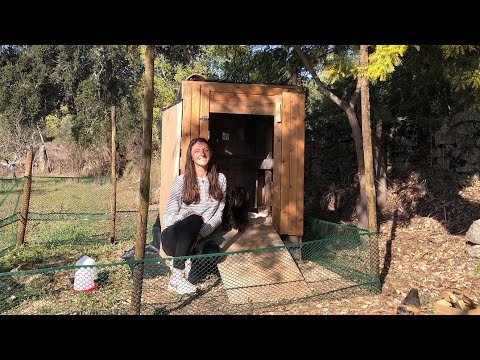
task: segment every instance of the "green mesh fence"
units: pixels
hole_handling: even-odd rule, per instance
[[[23,179],[0,179],[0,215],[0,270],[22,266],[32,268],[71,264],[71,258],[80,257],[83,253],[91,253],[104,262],[117,261],[123,252],[133,245],[136,233],[138,185],[120,181],[118,187],[115,240],[118,246],[114,247],[109,244],[110,218],[110,201],[112,190],[108,177],[47,177],[33,176],[28,219],[25,237],[26,250],[20,254],[9,252],[15,245],[20,206],[23,189]],[[147,229],[152,228],[157,212],[152,209],[149,213]],[[147,243],[152,241],[151,229],[147,233]]]
[[[301,301],[337,298],[380,290],[378,274],[378,246],[375,234],[349,226],[335,224],[315,219],[306,222],[302,243],[274,246],[237,251],[229,251],[222,239],[215,239],[223,252],[213,254],[203,248],[200,255],[164,259],[159,257],[157,247],[147,246],[144,261],[135,263],[132,259],[136,232],[138,186],[120,181],[117,189],[116,244],[108,243],[110,219],[110,204],[111,188],[108,178],[88,177],[84,178],[33,177],[29,216],[24,246],[14,247],[23,179],[0,181],[0,210],[0,313],[9,314],[252,314],[281,311],[279,307]],[[152,227],[158,211],[150,210],[147,228],[147,244],[153,244]],[[96,260],[96,266],[74,266],[85,254]],[[263,244],[262,238],[254,238],[248,241],[253,244]]]
[[[310,260],[332,270],[343,274],[347,277],[363,276],[368,273],[371,277],[376,277],[378,272],[378,246],[375,234],[352,226],[342,225],[331,223],[317,219],[311,219],[305,233],[303,241],[307,243],[302,249],[302,258]]]
[[[350,227],[314,220],[306,233],[306,241],[302,243],[248,250],[162,259],[156,254],[141,262],[127,261],[99,264],[92,266],[67,266],[30,270],[17,269],[0,274],[0,312],[7,314],[228,314],[257,314],[267,311],[275,313],[276,307],[301,301],[344,297],[355,293],[363,294],[378,290],[379,283],[377,274],[370,274],[370,242],[365,238],[373,238],[373,234]],[[78,256],[68,262],[74,264]],[[28,249],[19,249],[17,255]],[[172,265],[177,261],[175,270]],[[141,279],[135,283],[134,278]]]
[[[0,256],[15,245],[18,216],[23,188],[23,179],[0,179]]]
[[[61,245],[70,245],[86,243],[107,241],[109,234],[109,227],[111,215],[110,211],[112,191],[109,177],[46,177],[34,176],[32,182],[32,187],[29,212],[29,221],[25,241],[29,243],[40,242]],[[129,184],[121,185],[117,192],[116,235],[115,239],[120,242],[135,239],[136,225],[138,188]],[[152,210],[149,216],[149,221],[155,220],[156,213]]]

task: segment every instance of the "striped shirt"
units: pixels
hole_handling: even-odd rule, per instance
[[[222,215],[225,205],[226,183],[226,177],[220,172],[218,176],[223,194],[221,201],[217,201],[209,196],[209,182],[207,178],[197,178],[199,187],[200,197],[199,203],[192,203],[188,206],[182,201],[182,197],[184,181],[184,174],[177,176],[173,183],[169,194],[167,206],[164,215],[164,224],[165,228],[170,226],[192,214],[193,212],[202,216],[204,222],[200,231],[200,235],[204,238],[208,236],[217,227],[222,223]]]

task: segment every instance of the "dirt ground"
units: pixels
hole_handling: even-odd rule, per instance
[[[384,281],[381,294],[350,297],[337,300],[328,300],[301,302],[270,311],[262,312],[264,314],[371,314],[385,315],[392,314],[413,287],[419,290],[422,314],[433,314],[433,306],[436,301],[442,298],[443,291],[452,290],[462,292],[477,302],[480,300],[480,273],[475,271],[476,266],[480,263],[479,259],[466,258],[464,251],[464,236],[447,235],[441,227],[437,226],[427,219],[417,219],[412,226],[395,230],[394,237],[390,235],[392,228],[392,221],[382,225],[382,234],[379,239],[380,245],[380,271],[381,277]]]
[[[466,295],[476,302],[480,302],[480,259],[468,257],[465,253],[465,234],[472,222],[480,217],[480,181],[476,178],[466,181],[438,176],[429,178],[413,172],[407,178],[393,184],[388,205],[380,222],[379,251],[379,268],[382,290],[380,294],[345,297],[340,299],[302,302],[263,312],[261,314],[369,314],[384,315],[393,314],[411,289],[418,289],[422,314],[434,314],[433,308],[436,301],[441,299],[444,291],[457,291]]]

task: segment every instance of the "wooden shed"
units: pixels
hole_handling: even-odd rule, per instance
[[[166,207],[169,190],[174,178],[184,172],[186,159],[184,155],[191,139],[200,136],[210,140],[219,171],[227,176],[227,192],[236,186],[244,186],[250,191],[250,211],[264,210],[271,213],[273,226],[279,235],[289,235],[291,240],[300,241],[303,234],[304,192],[304,140],[305,96],[301,88],[293,86],[225,83],[201,81],[182,81],[178,101],[163,112],[162,123],[161,180],[159,203],[161,218]]]

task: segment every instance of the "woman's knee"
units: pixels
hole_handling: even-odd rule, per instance
[[[192,214],[190,215],[184,219],[186,223],[193,225],[191,226],[195,226],[199,227],[201,226],[203,222],[203,218],[200,215],[196,214]]]
[[[171,230],[173,229],[167,229],[162,232],[160,236],[162,249],[165,254],[169,256],[175,256],[176,240],[175,234]]]

